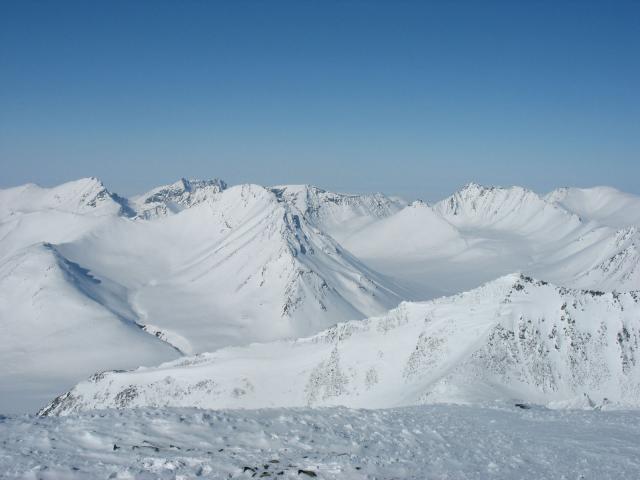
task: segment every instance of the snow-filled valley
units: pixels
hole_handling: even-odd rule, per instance
[[[31,478],[84,478],[99,461],[101,475],[115,478],[164,477],[272,475],[281,463],[284,477],[308,470],[324,478],[514,478],[580,478],[613,478],[640,476],[637,458],[640,385],[640,198],[607,187],[558,189],[543,196],[521,187],[484,187],[472,183],[433,205],[379,194],[347,195],[305,185],[229,185],[221,180],[182,180],[127,199],[115,194],[93,177],[49,188],[29,185],[0,190],[0,414],[0,466],[9,476]],[[629,444],[615,451],[595,433],[598,428]],[[525,430],[530,433],[527,453],[509,451]],[[564,445],[574,435],[575,447],[590,453],[585,463]],[[567,430],[545,437],[550,424],[561,424]]]

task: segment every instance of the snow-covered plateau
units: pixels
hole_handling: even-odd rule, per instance
[[[229,185],[222,180],[180,180],[127,199],[112,192],[96,178],[85,178],[47,189],[31,184],[0,190],[0,414],[0,476],[26,478],[165,478],[269,476],[344,478],[640,478],[640,197],[607,187],[561,188],[542,196],[522,187],[486,187],[471,183],[434,205],[377,194],[354,195],[327,191],[309,185]]]

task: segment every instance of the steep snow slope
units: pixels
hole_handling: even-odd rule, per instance
[[[183,178],[173,184],[157,187],[141,195],[132,198],[131,203],[137,214],[140,218],[151,219],[160,216],[164,216],[178,212],[186,208],[211,200],[213,196],[228,187],[225,182],[219,179],[207,180],[200,180],[194,179],[188,180]]]
[[[51,244],[41,244],[24,249],[0,262],[0,410],[4,412],[19,408],[32,410],[46,398],[68,388],[90,372],[106,368],[130,368],[140,365],[151,365],[178,357],[177,352],[158,339],[145,333],[134,323],[135,317],[121,301],[117,285],[104,284],[78,265],[67,260]]]
[[[309,223],[324,231],[340,242],[352,233],[378,220],[386,218],[402,209],[407,204],[404,200],[397,198],[391,198],[381,194],[373,194],[353,195],[330,192],[308,185],[283,185],[270,188],[281,200],[288,203],[300,212]]]
[[[50,396],[84,377],[87,371],[156,362],[172,358],[176,352],[159,341],[164,340],[183,353],[194,353],[226,346],[316,333],[337,321],[379,314],[396,305],[401,299],[391,284],[362,264],[330,238],[308,224],[296,208],[281,200],[271,191],[253,184],[223,190],[223,182],[179,182],[185,189],[158,188],[147,204],[134,220],[124,208],[128,202],[115,199],[96,179],[87,179],[48,189],[30,186],[0,192],[0,266],[4,288],[0,290],[0,303],[4,304],[0,323],[12,342],[0,342],[0,354],[10,358],[23,351],[34,357],[18,370],[23,381],[18,383],[9,369],[0,370],[0,384],[8,393],[3,397],[21,409],[26,403],[19,400],[20,391],[30,398],[32,387]],[[46,289],[58,292],[39,307],[52,317],[68,319],[70,326],[83,321],[87,304],[103,313],[122,317],[143,327],[143,332],[134,326],[135,338],[147,338],[170,352],[170,357],[158,355],[148,362],[143,354],[130,361],[108,340],[93,361],[84,362],[83,330],[62,339],[52,337],[45,350],[53,355],[76,351],[80,369],[69,368],[61,377],[45,383],[48,353],[40,355],[31,340],[48,317],[32,313],[31,304],[12,292],[32,292],[17,285],[28,283],[36,289],[55,261],[42,261],[43,252],[81,265],[96,282],[91,290],[77,288],[76,282],[57,282]],[[15,263],[29,265],[24,278],[16,276]],[[66,328],[63,324],[52,323],[53,333]],[[131,348],[135,341],[124,340],[118,343]],[[123,362],[108,361],[120,356]],[[56,246],[43,247],[43,242]]]
[[[326,235],[309,225],[299,213],[269,190],[256,185],[244,185],[227,189],[215,195],[207,202],[196,205],[177,214],[152,221],[121,221],[97,230],[77,241],[60,247],[68,257],[89,268],[98,276],[115,280],[127,288],[130,303],[145,324],[186,353],[202,352],[220,347],[315,333],[338,321],[364,317],[382,312],[396,305],[401,299],[383,279],[368,269]]]
[[[555,282],[579,288],[626,291],[640,288],[640,234],[637,227],[629,227],[617,231],[607,227],[588,228],[573,238],[548,249],[537,255],[536,262],[528,267],[528,272]]]
[[[544,198],[548,201],[561,206],[567,210],[576,214],[586,220],[593,220],[601,224],[617,228],[622,228],[632,226],[640,226],[640,197],[619,191],[610,187],[576,188],[568,188],[564,187],[553,191]]]
[[[556,411],[539,408],[521,409],[510,406],[479,406],[430,405],[426,406],[379,410],[352,410],[343,408],[206,411],[195,409],[146,409],[134,411],[103,411],[65,417],[28,417],[4,418],[0,423],[0,470],[5,478],[80,479],[111,478],[120,479],[265,478],[302,479],[314,475],[321,479],[463,479],[467,480],[506,479],[537,480],[582,479],[615,480],[640,478],[640,423],[637,411]]]
[[[241,348],[229,348],[164,364],[157,368],[97,374],[52,402],[42,413],[57,415],[92,409],[149,406],[194,406],[206,408],[258,408],[265,407],[339,405],[373,408],[440,402],[524,401],[560,406],[583,406],[610,404],[640,407],[640,365],[638,354],[640,339],[640,294],[636,292],[621,294],[571,290],[536,281],[524,276],[509,275],[466,293],[425,303],[404,303],[384,316],[341,324],[313,337],[296,341],[256,344]]]

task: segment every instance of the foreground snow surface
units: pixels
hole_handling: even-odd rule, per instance
[[[243,410],[216,411],[193,409],[136,409],[96,412],[58,418],[26,416],[0,419],[0,468],[5,478],[204,478],[311,478],[443,479],[530,478],[578,479],[640,478],[640,413],[636,411],[555,411],[537,407],[523,409],[508,405],[486,407],[432,405],[428,406],[378,410],[354,410],[343,408]]]

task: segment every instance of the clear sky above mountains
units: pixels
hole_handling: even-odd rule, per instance
[[[98,176],[113,190],[128,195],[182,177],[221,177],[232,183],[310,183],[341,191],[375,191],[429,199],[440,198],[470,180],[488,184],[520,184],[542,192],[561,185],[607,184],[640,194],[640,2],[470,2],[220,2],[186,1],[41,2],[4,0],[0,10],[0,188],[31,181],[48,185],[83,176]]]

